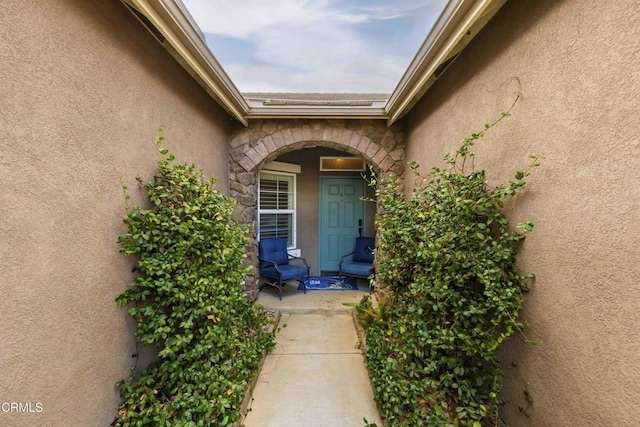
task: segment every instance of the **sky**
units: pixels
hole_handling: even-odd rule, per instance
[[[391,93],[394,89],[446,4],[447,0],[181,0],[204,34],[208,47],[241,92],[356,93]]]

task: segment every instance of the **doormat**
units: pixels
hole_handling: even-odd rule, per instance
[[[298,286],[298,290],[302,290],[306,287],[307,290],[358,290],[357,279],[352,277],[313,277],[313,276],[302,280]]]

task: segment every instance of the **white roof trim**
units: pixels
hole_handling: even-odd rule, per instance
[[[393,92],[384,106],[369,106],[356,102],[348,105],[344,102],[317,102],[277,103],[273,105],[251,106],[235,86],[208,48],[200,30],[180,0],[122,0],[147,18],[155,28],[165,39],[162,44],[226,111],[246,126],[251,118],[309,118],[386,119],[390,125],[405,115],[437,79],[435,71],[462,50],[507,0],[451,0],[444,10]]]
[[[507,0],[460,0],[450,2],[445,9],[425,40],[385,106],[391,124],[407,113],[426,91],[438,78],[435,73],[439,66],[463,50],[466,46]]]
[[[253,107],[249,109],[248,118],[307,118],[311,117],[316,118],[346,118],[361,119],[365,118],[372,119],[388,119],[388,116],[384,108],[379,108],[363,106],[311,106],[289,105],[273,105],[261,107]]]
[[[166,39],[163,45],[224,109],[243,124],[248,125],[246,114],[248,110],[248,105],[239,91],[205,44],[200,31],[191,18],[175,0],[122,0],[144,15]]]

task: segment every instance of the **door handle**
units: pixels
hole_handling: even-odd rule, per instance
[[[359,234],[359,236],[362,237],[363,225],[363,220],[361,219],[360,218],[358,222],[359,226],[359,230],[358,228]]]

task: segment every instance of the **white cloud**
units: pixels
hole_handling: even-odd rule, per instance
[[[385,1],[380,4],[376,5],[371,2],[366,2],[361,6],[348,6],[356,11],[358,19],[357,22],[370,22],[380,20],[386,20],[395,19],[407,16],[414,13],[419,10],[426,8],[429,12],[434,11],[438,12],[442,9],[443,5],[447,1],[437,0],[397,0],[394,2]],[[346,12],[344,16],[350,16]],[[349,4],[348,0],[346,3]]]
[[[281,66],[270,64],[259,66],[249,66],[231,65],[225,69],[239,88],[244,92],[311,92],[328,93],[333,92],[374,93],[390,93],[397,82],[390,79],[388,75],[400,75],[404,69],[395,63],[388,61],[380,61],[374,64],[359,63],[360,67],[356,68],[338,64],[329,64],[325,66],[303,69],[298,68],[294,70],[290,69],[283,70]]]
[[[340,28],[335,25],[327,25],[321,28],[313,27],[297,28],[294,38],[287,30],[273,30],[263,35],[253,57],[261,65],[260,70],[270,69],[274,70],[270,77],[281,81],[281,86],[291,86],[291,91],[332,92],[350,91],[355,92],[390,92],[408,63],[403,58],[383,54],[378,49],[353,33],[347,28]],[[243,89],[250,86],[250,75],[243,71],[244,78],[238,80],[238,86]],[[229,68],[228,73],[235,79],[236,69]],[[256,72],[255,77],[260,80],[264,80],[264,75]],[[255,89],[245,89],[251,92]]]
[[[252,66],[223,63],[224,68],[241,91],[332,92],[391,92],[412,58],[400,56],[384,31],[359,31],[360,25],[391,20],[421,12],[428,12],[434,3],[441,9],[446,0],[399,0],[381,3],[373,0],[182,0],[203,32],[250,41],[254,49],[250,53]],[[395,32],[410,34],[410,30],[402,28]],[[415,42],[417,48],[421,41]]]
[[[322,17],[325,1],[295,0],[234,0],[182,0],[203,32],[240,38],[246,38],[256,34],[259,34],[267,28],[283,25],[287,26],[293,24],[302,25],[306,23],[317,22]]]

